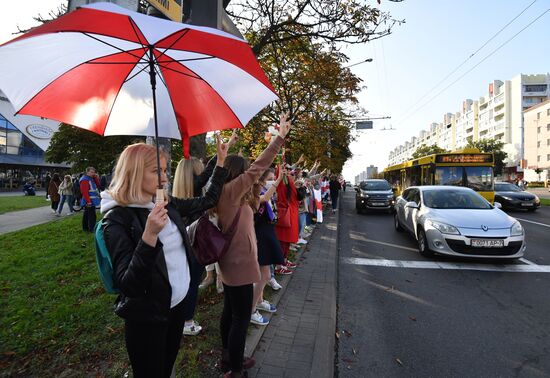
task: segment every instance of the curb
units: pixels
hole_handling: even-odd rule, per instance
[[[252,357],[264,333],[269,325],[263,326],[251,325],[248,330],[247,338],[246,339],[244,357]],[[279,290],[273,292],[275,293],[272,297],[270,301],[272,304],[277,305],[286,292],[289,283],[293,275],[283,276],[278,281],[283,287]],[[299,261],[307,247],[307,244],[301,246],[296,255],[296,261]],[[270,313],[262,312],[262,316],[270,320],[277,313]],[[315,232],[316,227],[309,237],[311,238]]]
[[[324,284],[317,282],[314,286],[324,285],[320,310],[315,317],[316,331],[314,341],[309,352],[309,363],[304,360],[297,362],[300,358],[288,361],[289,365],[302,366],[302,376],[306,378],[333,377],[335,370],[335,360],[337,313],[338,235],[339,211],[331,217],[330,222],[326,221],[322,224],[317,226],[309,239],[309,243],[300,249],[297,255],[297,259],[304,261],[303,253],[307,251],[308,258],[318,259],[316,263],[318,268],[320,263],[322,267],[322,271],[304,271],[305,274],[311,276],[314,280],[318,274],[322,274]],[[246,341],[245,356],[249,357],[258,352],[255,370],[249,374],[254,377],[266,376],[262,369],[266,356],[266,351],[261,349],[263,336],[270,340],[278,333],[279,321],[264,327],[251,327]],[[273,365],[274,369],[268,376],[286,376],[288,372],[284,372],[287,362],[279,359],[277,365],[273,364],[273,357],[281,353],[276,349],[268,353],[270,357],[267,366]],[[284,296],[293,276],[297,274],[298,282],[303,282],[304,277],[300,275],[300,267],[296,274],[284,279],[284,287],[272,298],[272,302],[278,304]],[[286,301],[282,308],[283,312],[268,315],[270,320],[276,314],[285,317]],[[300,354],[305,346],[294,345],[295,351]],[[307,373],[303,371],[304,363],[308,366]],[[322,254],[315,254],[320,247]],[[311,316],[306,322],[313,322]],[[279,336],[284,340],[286,336]],[[283,348],[291,348],[287,346]]]

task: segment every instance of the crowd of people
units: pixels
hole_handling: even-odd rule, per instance
[[[75,202],[83,209],[82,229],[93,233],[96,222],[96,208],[103,213],[103,234],[113,267],[113,282],[119,291],[114,312],[124,319],[126,348],[135,377],[170,377],[183,335],[192,336],[199,334],[203,328],[194,320],[199,290],[216,283],[217,291],[224,296],[219,326],[222,353],[219,365],[225,377],[242,377],[255,363],[253,358],[243,358],[248,325],[266,326],[270,321],[263,314],[276,312],[277,308],[263,296],[266,285],[277,291],[282,288],[276,277],[291,274],[298,265],[290,259],[291,251],[306,243],[314,225],[323,221],[323,203],[330,200],[333,212],[337,210],[338,195],[343,183],[337,176],[326,175],[317,162],[307,169],[302,156],[294,165],[273,162],[283,149],[284,140],[291,126],[284,113],[280,119],[278,134],[272,137],[268,147],[252,162],[240,154],[227,154],[238,138],[235,132],[225,144],[218,138],[216,155],[205,164],[195,157],[180,160],[174,175],[171,194],[166,193],[164,200],[156,201],[158,186],[165,187],[168,182],[166,171],[168,157],[161,153],[158,166],[155,147],[141,143],[130,145],[121,154],[116,164],[110,184],[103,187],[94,168],[90,167],[76,180],[67,174],[62,180],[55,173],[48,184],[48,193],[55,215],[61,215],[66,202],[72,215]],[[188,228],[204,214],[224,233],[234,224],[235,231],[225,254],[214,264],[204,267],[197,262],[188,233]],[[79,193],[79,201],[75,200],[75,187]]]

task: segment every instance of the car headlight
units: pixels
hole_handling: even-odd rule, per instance
[[[365,198],[369,198],[369,195],[364,193],[361,193],[361,197]]]
[[[388,200],[389,199],[393,199],[393,195],[387,195]]]
[[[436,229],[442,233],[447,234],[460,235],[460,233],[456,227],[440,222],[432,220],[428,220],[429,224],[431,224],[432,227]]]
[[[513,199],[511,197],[505,196],[501,196],[501,198],[506,200],[510,201]]]
[[[519,222],[517,221],[511,226],[510,231],[510,236],[522,236],[523,234],[523,228]]]

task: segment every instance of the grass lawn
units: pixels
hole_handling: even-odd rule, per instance
[[[81,216],[76,216],[0,236],[0,331],[0,370],[3,376],[59,376],[70,377],[93,376],[120,377],[130,370],[124,346],[123,321],[112,313],[112,307],[115,297],[105,293],[98,277],[92,235],[80,231]],[[215,292],[215,284],[200,294],[195,318],[204,327],[201,335],[184,338],[176,365],[177,376],[194,377],[220,377],[220,373],[214,366],[220,356],[218,322],[223,297]],[[48,204],[40,196],[41,204]]]
[[[24,196],[22,193],[21,196],[4,196],[0,197],[0,214],[6,213],[8,212],[28,209],[33,208],[47,206],[51,203],[47,201],[44,196]]]
[[[550,199],[542,198],[540,198],[541,205],[548,206],[550,206]]]

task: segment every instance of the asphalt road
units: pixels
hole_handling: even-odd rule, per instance
[[[506,271],[507,264],[459,259],[436,258],[437,261],[456,265],[456,269],[439,269],[435,263],[433,268],[419,269],[352,264],[346,258],[428,262],[433,261],[418,255],[412,236],[394,231],[392,214],[356,215],[354,207],[354,193],[346,192],[340,208],[339,241],[340,255],[338,301],[338,339],[337,370],[340,377],[550,377],[550,273]],[[515,262],[516,266],[550,265],[550,208],[546,207],[535,213],[518,212],[509,214],[520,219],[525,228],[528,245],[524,260]],[[481,266],[481,270],[467,270],[474,265]]]

